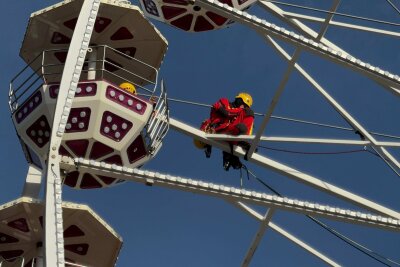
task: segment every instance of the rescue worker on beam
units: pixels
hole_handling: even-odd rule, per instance
[[[252,133],[254,118],[254,113],[251,108],[253,101],[251,95],[247,93],[241,92],[235,98],[233,102],[229,102],[229,100],[225,98],[221,98],[211,107],[210,118],[204,121],[201,126],[200,129],[208,133],[217,133],[235,135],[248,135]],[[223,167],[227,172],[231,166],[235,169],[240,169],[242,165],[238,157],[233,155],[232,150],[231,153],[223,152]],[[246,149],[248,148],[248,143],[244,142],[230,142],[231,148],[235,145],[239,145]],[[211,154],[211,146],[203,144],[207,159]],[[201,147],[197,142],[196,146]]]

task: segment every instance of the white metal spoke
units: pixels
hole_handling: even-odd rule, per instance
[[[319,43],[320,42],[322,38],[325,34],[329,26],[332,19],[333,19],[334,13],[337,9],[339,5],[341,0],[334,0],[333,3],[333,4],[330,10],[333,13],[328,14],[326,19],[325,19],[316,39]]]
[[[49,149],[47,167],[45,201],[45,229],[44,233],[45,237],[45,266],[65,266],[62,210],[62,186],[59,163],[60,159],[58,152],[67,121],[72,105],[73,100],[84,62],[89,44],[100,3],[100,0],[84,0],[71,41],[66,60],[62,77],[60,83],[59,93],[55,110]]]
[[[266,1],[258,1],[257,3],[267,11],[281,20],[287,23],[292,27],[300,31],[301,33],[314,39],[317,37],[318,33],[313,30],[303,23],[296,19],[289,18],[285,16],[286,12],[285,12],[274,4]],[[378,84],[397,96],[400,96],[400,90],[399,86],[393,86],[389,85],[382,81],[378,79],[374,79]],[[328,40],[322,37],[321,43],[341,53],[341,54],[345,54],[350,55],[349,53]],[[367,62],[365,65],[369,65]],[[397,76],[399,75],[394,75]]]
[[[40,190],[43,172],[42,174],[42,170],[35,166],[31,164],[29,166],[27,175],[22,194],[22,196],[26,197],[37,198],[39,197]],[[44,164],[41,165],[44,166]]]
[[[380,147],[374,137],[346,111],[343,107],[318,84],[300,65],[296,64],[295,67],[305,78],[333,107],[352,127],[360,132],[366,139],[370,141],[373,147],[378,150],[379,154],[383,154],[393,165],[400,169],[400,163],[384,148]],[[290,56],[279,44],[277,44],[274,40],[268,36],[266,37],[280,53],[283,56],[288,60],[292,60]]]
[[[330,24],[332,26],[336,26],[350,29],[364,31],[373,33],[386,35],[396,37],[400,37],[400,33],[391,31],[377,29],[375,28],[368,27],[357,25],[346,23],[335,21],[331,21]],[[310,21],[313,22],[322,22],[325,20],[322,18],[294,13],[290,12],[284,12],[283,15],[288,17],[289,18],[293,18]]]
[[[300,56],[303,49],[301,48],[297,48],[294,53],[293,57],[291,59],[288,63],[288,66],[278,87],[272,99],[271,103],[264,114],[264,118],[257,132],[256,137],[252,140],[251,145],[247,153],[247,157],[251,157],[257,147],[261,137],[271,117],[273,112],[284,89],[294,68],[295,64]],[[322,38],[326,31],[329,25],[329,21],[333,18],[333,13],[327,16],[324,24],[322,26],[317,38],[318,42]],[[335,0],[331,11],[335,12],[340,2],[339,0]]]
[[[259,141],[272,142],[277,142],[300,143],[325,144],[330,145],[343,145],[360,146],[364,146],[371,145],[372,142],[365,140],[336,139],[318,138],[294,137],[266,136],[261,136]],[[253,135],[243,135],[235,136],[223,134],[206,134],[206,138],[218,141],[251,141],[256,137]],[[382,147],[400,147],[400,142],[381,142],[377,141],[376,144]]]
[[[276,17],[299,31],[306,36],[307,36],[313,39],[317,38],[318,34],[318,33],[307,26],[300,21],[296,19],[289,18],[285,15],[285,11],[284,11],[274,4],[267,1],[258,1],[257,4]],[[322,37],[321,42],[327,46],[331,47],[333,49],[340,51],[344,53],[348,53],[346,51],[342,50],[342,49],[331,42],[324,37]],[[323,22],[326,19],[322,19]]]
[[[243,261],[241,266],[244,267],[250,266],[249,265],[258,246],[270,222],[274,213],[274,210],[270,208],[271,209],[268,209],[266,213],[262,219],[258,230],[251,244]]]
[[[261,166],[272,170],[288,177],[312,186],[320,190],[355,204],[368,210],[391,217],[400,219],[400,214],[397,212],[350,192],[312,176],[266,157],[258,154],[259,153],[255,153],[247,160]],[[178,121],[170,117],[170,127],[184,134],[227,152],[230,152],[231,150],[228,144],[209,139],[207,139],[205,133],[195,128]],[[243,157],[245,155],[245,151],[241,147],[236,147],[233,151],[235,155]]]
[[[326,263],[331,266],[337,267],[341,266],[340,265],[320,252],[309,245],[305,243],[276,224],[271,221],[270,221],[268,225],[271,229],[275,231],[288,239],[311,254],[317,257]],[[263,216],[259,213],[247,205],[241,202],[229,202],[247,213],[258,220],[261,221],[263,220]]]
[[[302,47],[307,50],[320,56],[328,59],[338,64],[348,67],[369,77],[374,80],[392,87],[394,89],[389,91],[400,97],[400,77],[389,72],[364,62],[359,59],[355,58],[351,55],[334,50],[332,47],[328,47],[321,43],[315,42],[304,37],[305,36],[300,36],[283,28],[270,23],[257,17],[233,8],[225,4],[223,4],[215,0],[198,0],[194,3],[199,6],[208,9],[221,15],[250,27],[257,31],[285,41],[297,46]]]
[[[290,75],[294,69],[294,66],[301,53],[302,49],[301,48],[297,48],[292,59],[291,59],[280,83],[273,97],[270,105],[268,106],[264,116],[264,118],[260,126],[259,127],[255,137],[252,141],[251,146],[248,151],[247,153],[247,157],[251,157],[251,156],[254,152],[256,149],[262,135],[270,119],[272,114],[285,87],[289,79]]]
[[[162,174],[156,172],[134,169],[81,158],[74,161],[76,162],[70,162],[67,157],[63,157],[62,165],[63,169],[70,170],[76,170],[84,172],[89,172],[96,175],[101,175],[119,179],[133,181],[150,185],[155,185],[217,197],[233,201],[242,201],[272,208],[287,210],[293,212],[316,216],[324,217],[350,223],[355,223],[368,226],[383,228],[389,230],[400,231],[400,220],[389,217],[384,217],[377,215],[367,214],[360,211],[347,210],[336,207],[331,207],[326,205],[271,195],[263,192],[259,192],[212,183],[175,176]]]

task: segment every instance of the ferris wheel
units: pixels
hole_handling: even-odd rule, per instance
[[[29,166],[22,197],[0,206],[0,266],[115,266],[122,247],[122,237],[87,205],[63,201],[63,191],[79,189],[79,193],[126,187],[129,181],[153,187],[168,187],[172,192],[185,191],[204,196],[199,201],[205,201],[210,196],[235,208],[253,221],[242,233],[253,234],[244,238],[230,220],[240,244],[242,255],[231,255],[229,241],[219,241],[227,247],[219,251],[223,258],[233,258],[217,264],[203,255],[202,261],[212,266],[246,266],[287,263],[298,264],[299,259],[295,256],[276,261],[258,255],[262,242],[272,230],[281,240],[306,252],[304,257],[314,257],[315,264],[337,266],[350,264],[333,252],[326,253],[320,250],[323,245],[313,233],[316,227],[349,251],[350,259],[355,253],[371,264],[400,265],[398,255],[393,253],[399,246],[400,214],[392,193],[400,175],[399,151],[400,137],[393,132],[371,130],[351,112],[370,111],[369,116],[386,109],[390,113],[371,122],[379,128],[379,123],[394,125],[399,110],[400,78],[395,69],[366,62],[356,48],[351,48],[358,56],[343,49],[339,43],[329,38],[358,38],[356,31],[367,37],[399,38],[400,32],[391,29],[400,25],[392,21],[362,17],[338,11],[345,2],[336,0],[304,5],[291,1],[141,0],[140,7],[123,0],[75,0],[60,2],[31,14],[19,54],[27,65],[10,82],[9,105],[14,126]],[[245,84],[269,84],[252,92],[257,108],[254,134],[236,136],[206,133],[198,129],[200,120],[189,119],[192,113],[174,105],[186,104],[188,111],[203,106],[202,117],[207,117],[209,105],[196,100],[199,87],[208,87],[207,96],[225,94],[234,96],[237,92],[212,89],[218,77],[230,84],[238,79],[230,72],[234,67],[253,72],[241,77],[259,77],[254,83],[247,80]],[[230,30],[240,26],[237,42],[245,43],[256,40],[261,43],[245,53],[247,66],[228,66],[214,74],[215,59],[208,59],[207,69],[194,74],[188,66],[175,66],[178,74],[188,93],[175,91],[181,80],[171,81],[170,71],[162,71],[167,63],[167,46],[173,54],[191,60],[191,54],[201,53],[198,47],[175,51],[173,40],[166,37],[157,27],[173,30],[173,34],[205,37],[219,32],[226,37]],[[224,172],[231,180],[212,179],[214,175],[213,163],[218,160],[217,150],[238,156],[243,164],[239,171]],[[384,251],[378,251],[350,237],[358,228],[371,229],[372,236],[391,240],[392,244],[379,246]],[[274,222],[275,218],[287,225],[314,225],[306,232],[315,242],[311,244],[296,235],[305,236]],[[354,179],[358,163],[363,169],[362,176],[381,174],[385,176],[350,182],[332,176],[346,174]],[[208,159],[191,144],[193,139],[213,147],[212,160]],[[305,159],[308,155],[346,155],[344,161]],[[314,115],[319,121],[276,115],[287,109],[293,113]],[[276,175],[291,182],[274,187],[266,176]],[[400,12],[394,3],[388,0],[380,5],[399,17]],[[378,193],[380,201],[371,200],[363,190],[363,183],[371,183],[367,189]],[[302,170],[302,166],[314,166],[328,173],[326,177]],[[320,120],[325,117],[333,118],[334,113],[347,127]],[[230,36],[217,52],[224,55],[230,48]],[[306,87],[315,94],[308,94],[302,90],[285,92],[294,87]],[[159,158],[167,163],[169,172],[161,171]],[[337,99],[344,100],[345,104],[358,103],[351,111]],[[231,146],[232,142],[247,142],[249,147]],[[330,226],[330,222],[345,229],[346,234]],[[154,26],[149,19],[157,20],[167,25]],[[369,49],[367,42],[357,47],[361,51]],[[262,61],[262,67],[268,66],[268,74],[257,68]],[[228,62],[240,62],[241,56],[235,52],[238,56]],[[272,50],[261,54],[266,43]],[[339,35],[330,34],[332,28],[339,29]],[[321,100],[322,105],[310,106],[317,99]],[[376,171],[372,159],[383,169]],[[382,45],[382,58],[388,53]],[[124,214],[132,212],[126,204]],[[363,155],[351,162],[354,154]],[[133,219],[124,223],[130,225],[135,224]],[[395,124],[389,131],[399,130]],[[206,83],[198,84],[200,76]],[[346,90],[336,88],[346,85]]]

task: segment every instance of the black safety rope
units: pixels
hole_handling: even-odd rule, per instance
[[[371,258],[379,262],[384,265],[389,266],[389,267],[394,265],[400,266],[400,263],[392,260],[360,244],[346,236],[329,226],[312,216],[306,215],[308,218],[338,238],[359,251]],[[264,181],[258,177],[252,172],[249,170],[245,164],[242,164],[242,168],[246,170],[248,177],[250,173],[250,175],[256,179],[256,180],[275,194],[281,197],[284,197],[279,192],[269,185]]]

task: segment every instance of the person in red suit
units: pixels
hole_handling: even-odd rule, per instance
[[[235,135],[248,135],[252,133],[254,121],[254,113],[251,108],[253,101],[251,95],[247,93],[241,92],[235,98],[233,102],[229,102],[228,98],[222,98],[212,105],[209,118],[202,123],[200,129],[208,133],[217,133]],[[231,153],[223,152],[223,168],[228,171],[231,166],[235,169],[240,169],[242,166],[238,157],[235,156]],[[210,157],[211,153],[211,146],[207,145],[202,145],[205,149],[206,157]],[[236,145],[243,145],[246,143],[240,142],[230,142],[231,146]],[[201,147],[201,145],[196,144],[196,146]]]

